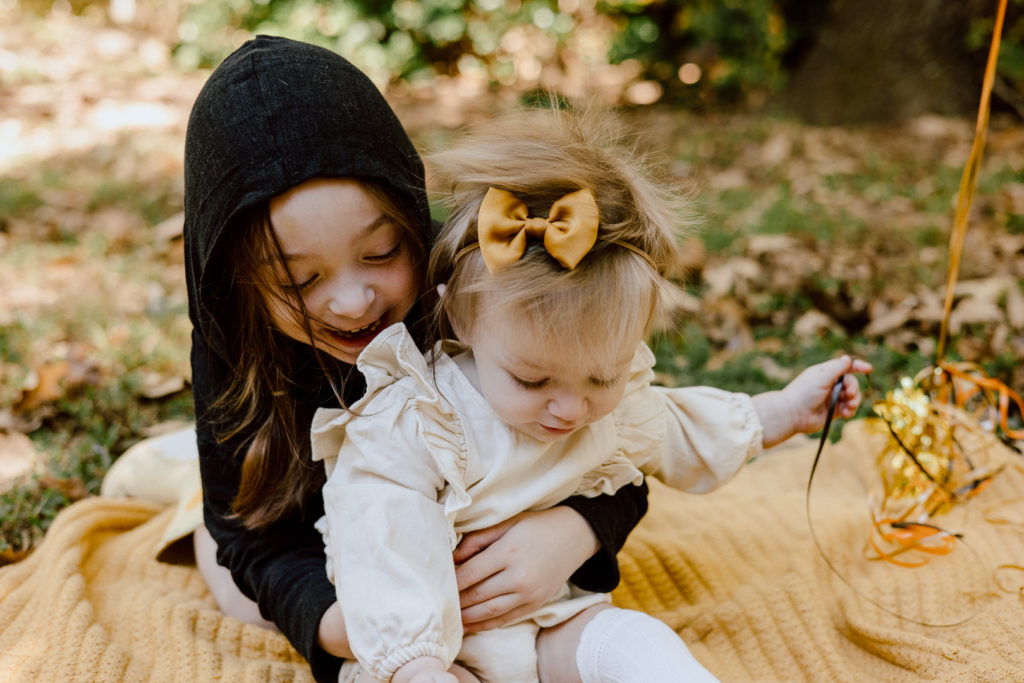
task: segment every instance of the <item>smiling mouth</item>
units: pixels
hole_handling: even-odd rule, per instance
[[[327,332],[331,337],[343,342],[362,342],[367,341],[373,337],[384,325],[383,315],[371,323],[358,329],[350,330],[328,329]]]

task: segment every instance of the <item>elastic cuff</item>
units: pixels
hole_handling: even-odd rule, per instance
[[[452,665],[454,658],[446,655],[446,649],[441,642],[417,642],[389,653],[375,666],[371,666],[364,662],[361,662],[366,670],[377,678],[384,680],[391,680],[397,670],[414,659],[421,657],[433,657],[442,661],[447,669]]]
[[[744,464],[753,460],[764,451],[763,442],[763,427],[758,416],[752,397],[747,394],[737,393],[733,395],[738,408],[737,415],[741,422],[737,431],[741,434],[746,434],[748,429],[751,435],[748,442],[749,446],[744,455],[744,461],[732,468],[735,473]]]

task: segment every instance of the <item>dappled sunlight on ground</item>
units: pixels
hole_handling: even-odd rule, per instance
[[[87,430],[111,424],[106,443],[119,445],[137,437],[168,396],[187,404],[189,334],[182,248],[182,155],[188,112],[209,71],[181,71],[171,57],[175,30],[150,17],[148,32],[58,13],[45,21],[17,16],[0,27],[0,349],[0,435],[53,428],[56,451],[81,437],[85,451],[110,457]],[[659,356],[659,377],[667,383],[703,380],[742,359],[735,377],[760,373],[759,382],[783,383],[805,364],[807,348],[826,355],[843,351],[894,357],[893,371],[934,353],[945,281],[949,234],[962,167],[970,152],[974,121],[928,116],[897,125],[868,128],[816,128],[772,114],[705,114],[657,104],[621,112],[669,164],[667,181],[693,186],[701,221],[691,240],[690,288],[678,302],[684,315],[670,356]],[[955,354],[967,360],[995,363],[1007,385],[1024,390],[1024,150],[1024,126],[1018,118],[997,117],[992,123],[971,216],[952,323]],[[441,147],[458,126],[515,105],[521,93],[467,77],[393,88],[385,94],[421,149]],[[561,82],[569,92],[620,87],[629,74],[606,72],[607,82]],[[107,392],[84,408],[88,391]]]

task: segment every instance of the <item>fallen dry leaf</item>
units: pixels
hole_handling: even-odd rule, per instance
[[[31,550],[25,549],[27,550],[8,550],[0,551],[0,566],[11,564],[21,561],[30,554]]]
[[[151,399],[160,399],[177,393],[185,389],[186,385],[185,377],[180,376],[165,376],[155,372],[147,371],[143,373],[143,382],[141,394],[144,398]]]
[[[741,283],[748,280],[758,279],[762,272],[761,266],[755,260],[747,258],[734,258],[727,261],[704,268],[703,277],[708,286],[707,297],[717,298],[728,294]]]
[[[168,420],[145,427],[141,431],[142,436],[149,438],[172,432],[178,431],[194,423],[182,420]]]
[[[802,315],[794,324],[793,331],[797,338],[802,341],[806,341],[823,336],[825,332],[831,331],[838,334],[842,333],[842,328],[830,317],[821,311],[815,310],[809,310]]]
[[[790,343],[778,337],[766,337],[758,340],[755,344],[755,348],[760,352],[769,354],[780,353],[788,347]]]
[[[184,225],[184,212],[180,212],[159,223],[151,229],[159,242],[168,242],[176,239],[182,237]]]
[[[42,424],[44,419],[49,416],[50,410],[40,409],[33,411],[29,414],[16,413],[12,407],[0,408],[0,430],[19,432],[23,434],[28,434],[39,428]]]
[[[759,151],[759,161],[762,165],[773,167],[780,165],[789,158],[793,147],[793,138],[787,132],[779,132],[774,134],[764,143]]]
[[[912,313],[916,304],[916,300],[911,294],[897,303],[896,307],[890,310],[884,310],[877,312],[871,321],[864,330],[866,336],[882,336],[906,326],[911,319]],[[871,309],[882,308],[881,301]]]
[[[770,356],[758,356],[754,361],[754,365],[763,372],[766,378],[781,385],[789,382],[796,374],[794,370],[781,366],[775,359]]]
[[[745,170],[738,168],[734,168],[712,175],[708,180],[710,187],[718,191],[722,191],[746,187],[750,185],[750,181]]]
[[[721,344],[730,352],[741,352],[753,348],[753,333],[746,318],[746,310],[732,298],[723,298],[704,302],[704,317],[708,336]]]
[[[70,369],[70,364],[64,360],[47,363],[42,365],[31,372],[19,400],[13,406],[14,411],[18,413],[28,413],[47,403],[53,402],[64,395],[63,383]]]
[[[32,473],[45,459],[45,455],[37,450],[29,438],[20,432],[4,430],[0,432],[0,491],[5,491],[18,479]]]
[[[964,325],[975,324],[998,323],[1004,319],[1003,311],[996,303],[990,300],[974,297],[967,297],[958,303],[950,315],[949,322],[950,333],[956,334],[960,332]]]
[[[1006,313],[1007,321],[1011,328],[1020,331],[1024,330],[1024,295],[1018,286],[1013,286],[1007,290],[1006,297]]]
[[[67,395],[70,391],[87,384],[97,385],[100,380],[99,368],[88,345],[77,342],[65,345],[62,358],[44,363],[33,369],[23,387],[21,396],[12,407],[13,411],[18,414],[28,414]]]
[[[44,474],[39,481],[40,486],[58,491],[66,496],[69,500],[74,501],[80,500],[89,496],[90,492],[83,481],[77,478],[61,478],[55,477],[49,474]]]
[[[752,255],[772,254],[794,250],[799,247],[799,243],[793,236],[785,234],[772,234],[768,235],[755,235],[750,237],[747,243],[748,252]]]

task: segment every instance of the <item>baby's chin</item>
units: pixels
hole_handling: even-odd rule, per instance
[[[546,443],[555,443],[565,440],[580,429],[580,427],[568,430],[559,430],[551,429],[536,423],[532,423],[524,426],[515,427],[519,432],[525,434],[534,439]]]

